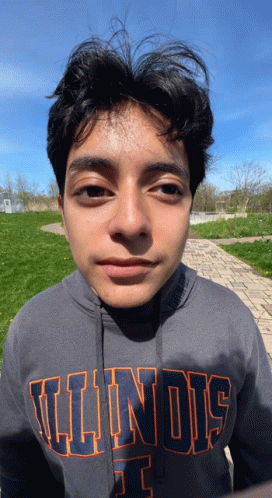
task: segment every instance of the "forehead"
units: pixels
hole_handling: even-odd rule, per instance
[[[188,160],[185,148],[181,141],[171,143],[166,137],[162,135],[168,125],[168,120],[155,110],[146,112],[136,105],[129,105],[117,111],[101,112],[96,120],[89,123],[83,131],[83,140],[79,143],[73,144],[70,150],[67,163],[69,172],[70,164],[82,157],[100,157],[113,162],[118,167],[129,160],[142,165],[149,162],[163,161],[174,162],[188,170]]]

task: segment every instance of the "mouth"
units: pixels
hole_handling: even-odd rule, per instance
[[[107,276],[114,278],[129,278],[134,277],[143,276],[149,273],[158,263],[142,258],[134,258],[120,259],[122,258],[111,258],[103,260],[98,263],[103,269]]]

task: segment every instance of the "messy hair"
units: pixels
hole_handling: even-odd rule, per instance
[[[205,171],[210,158],[207,149],[213,142],[211,134],[213,121],[209,98],[207,67],[197,53],[181,41],[170,41],[153,47],[157,40],[156,36],[145,39],[133,49],[126,29],[121,29],[108,41],[94,37],[76,47],[70,56],[64,75],[51,97],[57,99],[50,109],[48,127],[48,156],[53,167],[61,194],[63,196],[67,158],[72,145],[83,142],[93,128],[86,125],[94,123],[102,111],[119,111],[127,102],[139,105],[155,119],[154,109],[165,118],[165,128],[161,134],[166,136],[169,141],[182,140],[187,152],[190,170],[190,189],[193,196],[197,187],[205,176]],[[144,51],[145,45],[149,45],[149,51]]]

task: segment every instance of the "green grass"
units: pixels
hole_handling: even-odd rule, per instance
[[[221,238],[236,238],[252,236],[259,236],[272,235],[272,215],[250,215],[246,218],[236,218],[225,220],[213,221],[191,226],[191,230],[200,238],[214,239]]]
[[[27,301],[39,292],[60,281],[75,269],[75,264],[72,258],[68,244],[63,236],[41,231],[40,226],[61,221],[61,215],[57,212],[33,212],[31,213],[9,214],[0,213],[0,278],[1,282],[0,289],[0,358],[2,354],[2,349],[8,327],[16,313],[23,305]]]
[[[257,270],[263,275],[272,279],[272,241],[270,240],[263,241],[259,240],[251,243],[239,243],[228,245],[221,246],[224,250],[239,258],[250,265]]]

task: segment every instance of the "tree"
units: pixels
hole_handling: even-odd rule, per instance
[[[264,195],[263,198],[263,207],[267,212],[272,213],[272,186],[270,186],[270,187]]]
[[[205,180],[199,185],[194,198],[193,207],[194,212],[195,211],[208,212],[215,211],[215,204],[218,194],[218,187],[209,182]]]
[[[272,213],[272,182],[268,182],[261,187],[261,189],[260,193],[255,196],[254,197],[250,202],[249,209],[253,212],[263,212]]]
[[[233,187],[232,198],[232,202],[236,207],[238,211],[245,211],[248,203],[254,196],[260,192],[262,186],[267,179],[267,174],[266,170],[257,163],[252,161],[248,162],[244,162],[240,164],[235,166],[229,173],[227,180]]]
[[[3,189],[4,193],[8,195],[8,198],[12,199],[14,191],[14,189],[12,181],[10,177],[9,173],[6,173],[4,182],[3,187]]]
[[[28,182],[25,176],[18,172],[15,181],[15,191],[17,196],[22,202],[24,206],[25,207],[26,207],[28,202],[33,196],[30,190],[30,187]]]
[[[29,192],[31,195],[31,196],[35,198],[39,196],[40,195],[39,186],[35,180],[34,180],[30,183],[28,189],[29,187]]]
[[[48,196],[52,198],[56,198],[59,194],[59,189],[57,183],[55,179],[52,179],[48,184],[47,188],[47,192]]]

